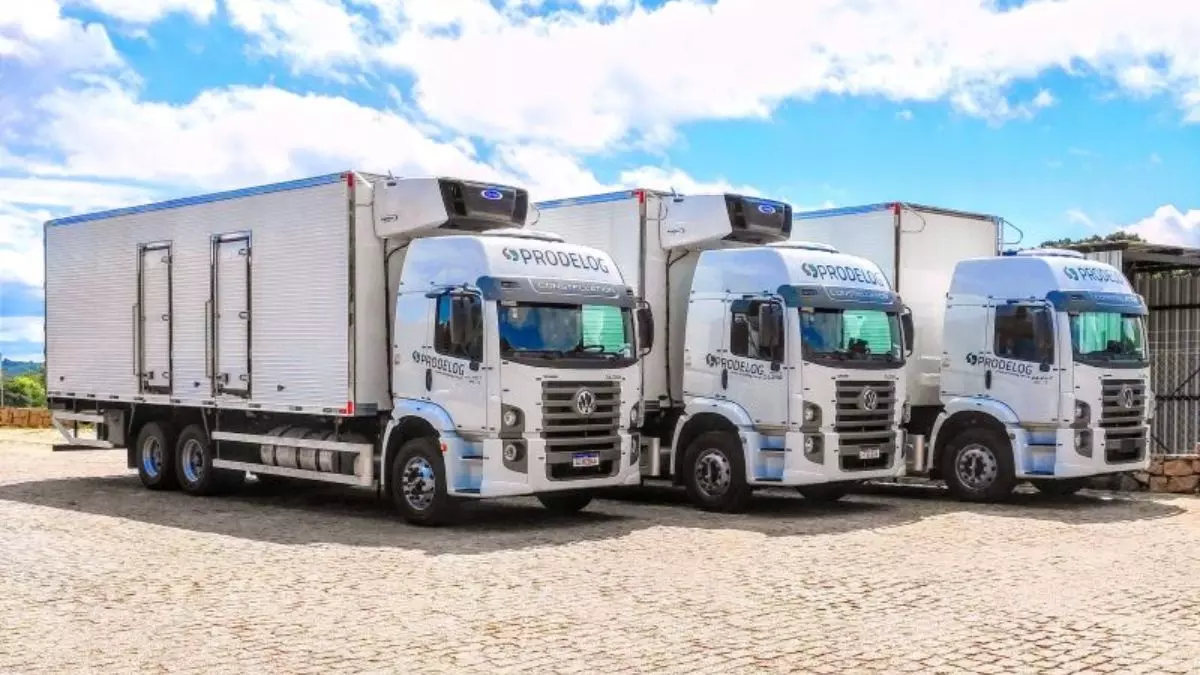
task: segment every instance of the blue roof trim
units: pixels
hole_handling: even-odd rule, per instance
[[[534,206],[540,210],[549,209],[573,205],[591,204],[618,201],[634,197],[636,190],[625,190],[615,192],[545,201],[543,202],[535,202]]]
[[[346,171],[319,176],[228,191],[174,199],[166,201],[87,214],[76,215],[47,221],[46,227],[63,226],[139,213],[150,212],[278,192],[334,183],[342,181]]]
[[[865,205],[835,208],[811,211],[799,212],[793,212],[793,220],[800,220],[825,217],[862,214],[883,210],[888,210],[894,208],[895,201]]]

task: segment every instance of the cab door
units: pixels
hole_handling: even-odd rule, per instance
[[[783,308],[778,299],[767,296],[737,299],[730,302],[730,308],[726,323],[729,349],[719,367],[720,389],[728,399],[738,404],[746,411],[757,426],[782,430],[788,423],[788,379],[784,369],[786,349],[783,326]]]
[[[1015,412],[1023,424],[1054,424],[1058,415],[1058,397],[1061,366],[1056,361],[1054,313],[1051,307],[1043,303],[1014,303],[992,306],[989,312],[989,324],[991,328],[991,349],[980,365],[983,373],[985,395],[1002,403]]]
[[[459,290],[448,290],[433,295],[432,339],[427,343],[433,346],[420,357],[425,380],[425,387],[432,401],[447,411],[453,419],[456,429],[481,431],[488,427],[488,374],[491,369],[485,368],[485,335],[482,299],[478,294]]]

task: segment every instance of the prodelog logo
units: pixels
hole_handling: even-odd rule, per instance
[[[1000,374],[1004,374],[1032,380],[1041,380],[1050,379],[1051,375],[1047,372],[1041,372],[1037,364],[1031,362],[1001,358],[990,354],[971,352],[966,355],[965,359],[968,365],[993,370]]]
[[[411,355],[414,362],[419,365],[429,368],[442,374],[457,378],[463,378],[466,374],[466,366],[464,362],[459,360],[438,355],[425,353],[418,350],[414,350]]]
[[[769,364],[765,362],[710,353],[705,356],[706,365],[711,368],[724,368],[734,375],[738,375],[754,379],[775,380],[782,378],[782,372],[771,370]]]
[[[611,271],[605,261],[597,256],[580,254],[575,252],[557,251],[550,249],[538,249],[522,247],[506,247],[501,251],[505,258],[513,262],[536,265],[599,271],[606,274]]]
[[[862,283],[887,288],[887,281],[880,273],[856,266],[850,265],[835,265],[804,263],[801,267],[803,273],[812,278],[820,280],[832,279]]]
[[[1121,283],[1125,281],[1124,276],[1112,269],[1108,269],[1097,267],[1089,267],[1080,266],[1076,267],[1065,267],[1064,272],[1065,276],[1074,281],[1094,281],[1104,283]]]

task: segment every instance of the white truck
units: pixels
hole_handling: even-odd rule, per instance
[[[794,236],[826,243],[877,262],[911,310],[915,326],[914,355],[907,364],[910,445],[907,474],[944,480],[955,495],[966,500],[993,501],[1005,498],[1020,481],[1027,480],[1043,493],[1069,495],[1084,486],[1088,477],[1147,468],[1150,414],[1153,409],[1144,328],[1147,307],[1119,270],[1071,251],[1033,249],[1001,254],[1004,221],[997,217],[905,203],[883,203],[794,214]]]
[[[308,480],[384,490],[407,520],[420,525],[447,522],[462,499],[534,494],[552,510],[585,508],[596,488],[640,483],[637,449],[628,428],[638,389],[634,296],[606,253],[524,230],[529,204],[526,190],[451,178],[400,178],[347,171],[306,179],[55,220],[45,223],[47,392],[56,424],[72,446],[84,443],[65,423],[97,423],[99,447],[128,447],[128,462],[148,488],[210,494],[239,486],[249,472],[267,481]]]
[[[754,487],[795,485],[807,499],[836,500],[861,480],[896,476],[905,470],[899,433],[903,415],[905,350],[902,341],[903,308],[881,271],[869,261],[839,253],[827,246],[790,243],[791,207],[785,203],[730,194],[683,196],[641,189],[539,203],[534,229],[556,233],[571,242],[609,251],[643,306],[651,308],[655,326],[639,328],[653,336],[641,361],[640,396],[633,421],[641,440],[640,466],[644,477],[683,483],[694,505],[710,511],[742,510]]]

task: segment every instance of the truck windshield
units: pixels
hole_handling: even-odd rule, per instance
[[[500,348],[503,357],[538,357],[607,360],[632,357],[634,352],[631,310],[609,305],[572,305],[521,303],[509,305],[503,303],[498,307]]]
[[[876,310],[816,309],[802,311],[800,315],[803,355],[806,360],[817,362],[836,362],[840,366],[845,366],[847,361],[867,362],[878,365],[896,365],[902,361],[903,349],[902,337],[897,314]]]
[[[1144,325],[1142,316],[1107,312],[1083,312],[1070,315],[1070,327],[1075,361],[1108,365],[1124,363],[1135,367],[1146,363],[1146,353]]]

